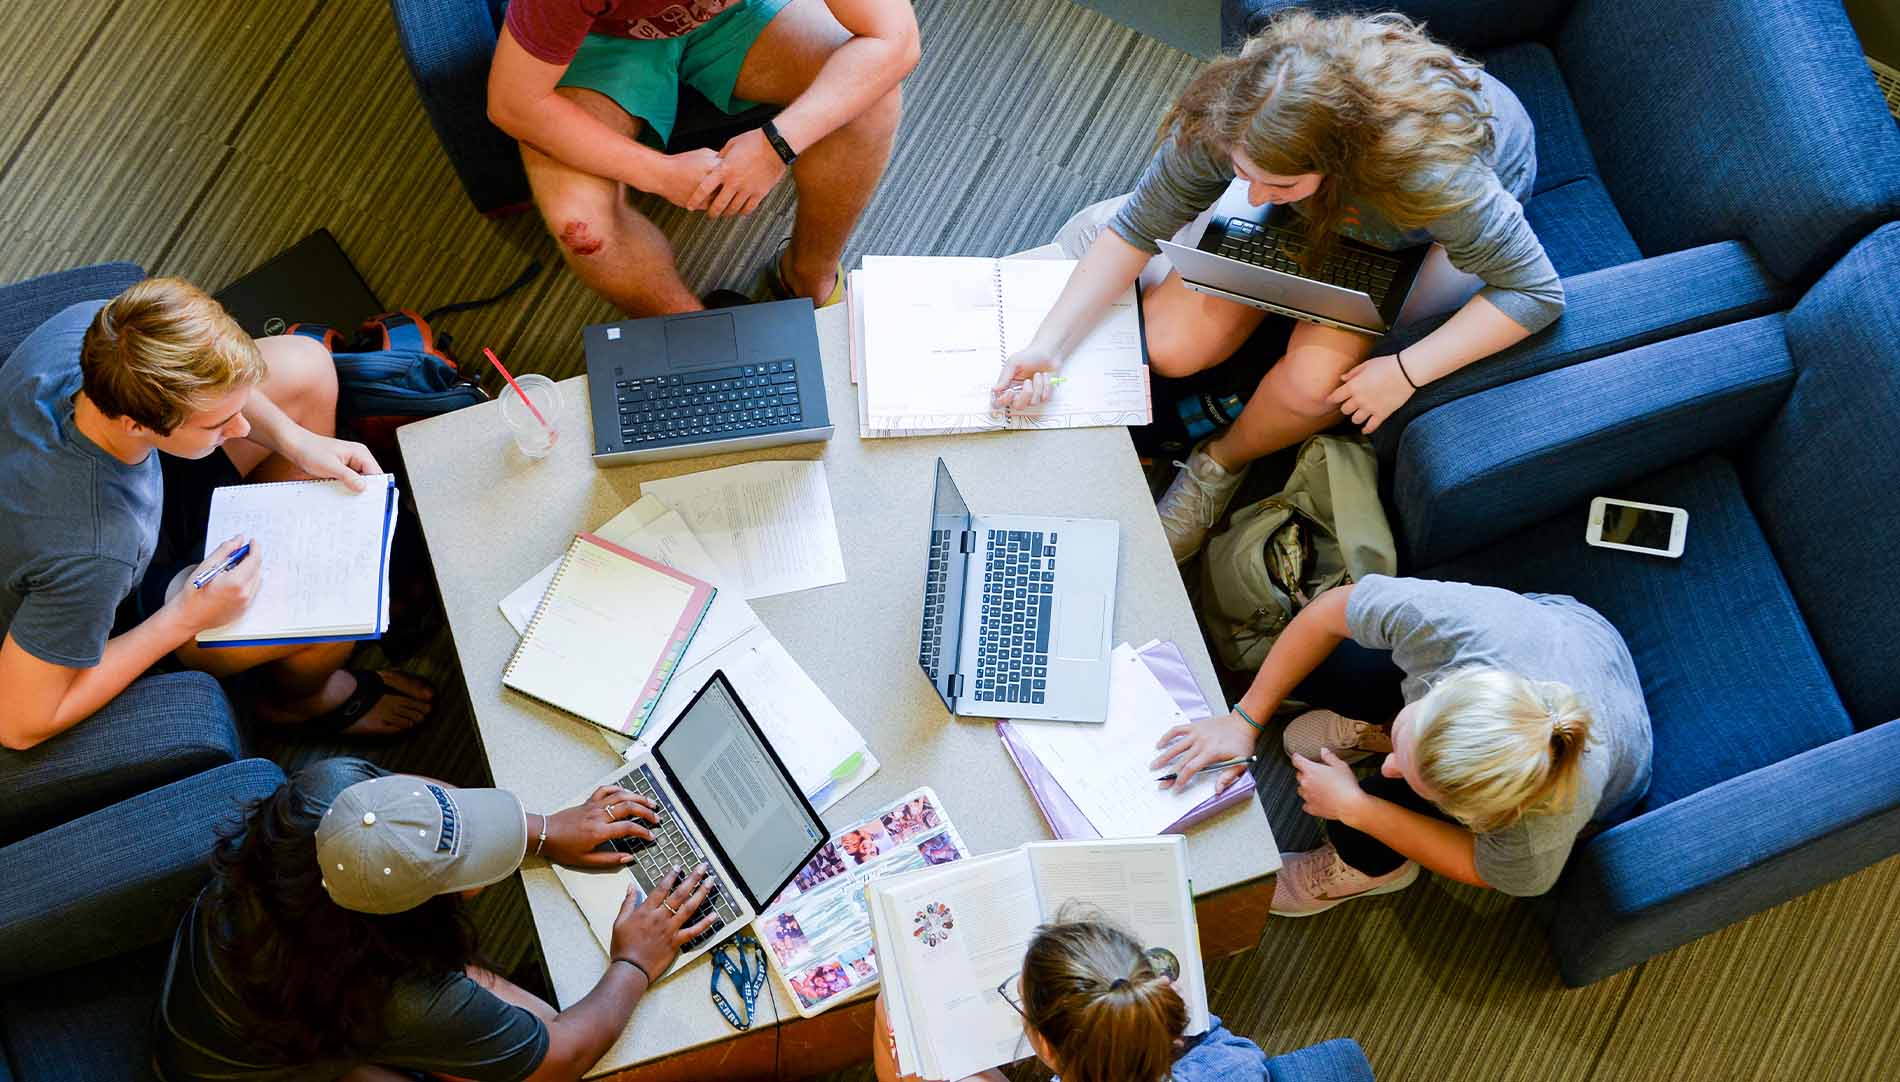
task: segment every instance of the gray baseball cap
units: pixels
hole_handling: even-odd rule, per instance
[[[391,775],[355,783],[338,795],[322,818],[315,837],[323,884],[335,904],[372,915],[405,912],[436,896],[490,885],[512,874],[521,864],[527,839],[526,814],[518,798],[506,790],[455,788],[409,775]]]

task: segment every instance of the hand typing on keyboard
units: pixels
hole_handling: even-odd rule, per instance
[[[650,826],[660,823],[661,818],[654,800],[617,786],[601,786],[583,803],[545,816],[531,812],[528,817],[527,855],[538,854],[554,862],[573,867],[613,867],[632,862],[633,856],[610,846],[617,839],[654,839]],[[539,841],[543,823],[546,829],[546,843]]]
[[[719,914],[710,912],[696,920],[692,919],[708,901],[713,885],[703,865],[687,876],[676,870],[641,898],[637,889],[631,888],[614,922],[610,954],[613,960],[630,962],[652,979],[665,972],[684,945],[710,930]]]

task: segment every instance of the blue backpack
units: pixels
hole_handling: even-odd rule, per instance
[[[337,330],[309,322],[290,325],[286,332],[317,340],[331,352],[337,370],[339,387],[338,418],[379,457],[395,448],[394,430],[407,423],[487,401],[488,396],[474,380],[462,370],[421,315],[405,309],[371,318],[346,346]]]

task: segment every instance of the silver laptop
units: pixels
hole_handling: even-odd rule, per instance
[[[660,823],[649,825],[655,839],[620,838],[609,844],[635,858],[629,865],[603,872],[556,867],[557,874],[578,904],[604,950],[611,950],[613,922],[631,884],[643,898],[677,868],[689,873],[703,861],[711,866],[708,880],[716,884],[702,909],[689,918],[688,925],[713,912],[716,921],[684,946],[666,974],[673,973],[748,924],[826,842],[826,828],[722,672],[716,672],[648,752],[633,758],[590,787],[582,798],[604,785],[618,785],[653,801],[660,810]]]
[[[1119,546],[1119,524],[1108,520],[1021,515],[972,515],[941,458],[936,469],[919,663],[952,715],[1099,722],[1106,719],[1110,652]]]
[[[1382,334],[1398,323],[1431,244],[1390,252],[1341,236],[1331,256],[1311,275],[1299,265],[1305,250],[1305,220],[1288,206],[1243,207],[1224,215],[1220,212],[1230,201],[1225,198],[1195,248],[1161,239],[1157,242],[1190,289],[1306,321],[1362,333]]]

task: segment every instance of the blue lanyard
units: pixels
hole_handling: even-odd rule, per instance
[[[753,1023],[757,997],[766,979],[766,962],[760,942],[748,933],[740,933],[731,942],[738,961],[727,955],[725,946],[716,947],[710,953],[712,964],[710,994],[714,1004],[732,1027],[740,1031],[748,1030]],[[745,1007],[743,1019],[719,988],[719,977],[724,973]]]

